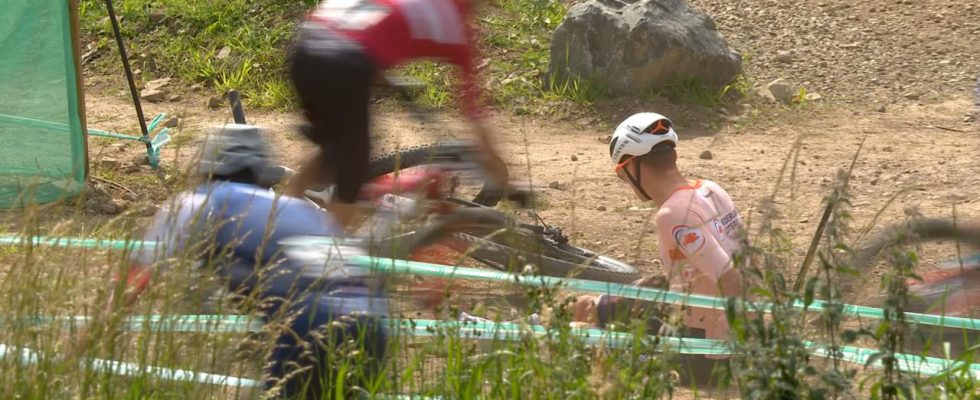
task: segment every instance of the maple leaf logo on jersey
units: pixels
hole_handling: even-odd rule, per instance
[[[672,233],[678,248],[684,253],[688,255],[697,251],[703,247],[705,240],[699,229],[690,227],[685,225],[680,225],[673,228]]]

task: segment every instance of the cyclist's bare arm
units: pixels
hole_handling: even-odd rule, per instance
[[[488,178],[496,188],[505,189],[509,188],[509,175],[507,167],[503,159],[500,157],[497,144],[494,133],[482,117],[470,117],[470,123],[480,145],[485,151],[483,162],[483,167],[488,176]]]

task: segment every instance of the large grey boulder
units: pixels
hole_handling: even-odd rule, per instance
[[[741,67],[741,56],[728,47],[712,20],[706,15],[689,7],[684,0],[589,0],[572,7],[552,37],[550,76],[559,84],[570,77],[586,78],[617,94],[641,92],[690,79],[697,79],[711,87],[719,88],[733,81]]]

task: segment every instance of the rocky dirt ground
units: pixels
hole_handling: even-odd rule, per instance
[[[846,166],[861,140],[867,140],[854,174],[855,217],[858,224],[877,212],[887,199],[903,189],[918,188],[902,195],[883,219],[894,222],[905,206],[919,206],[926,215],[948,213],[955,201],[965,216],[976,215],[976,158],[980,144],[977,124],[973,122],[975,79],[980,73],[980,45],[973,39],[980,30],[980,7],[969,1],[928,2],[876,1],[854,5],[846,1],[794,2],[743,0],[723,4],[696,0],[691,4],[709,13],[732,46],[752,57],[746,65],[748,77],[759,83],[782,77],[824,96],[792,110],[751,97],[725,107],[730,116],[724,125],[707,121],[702,108],[631,99],[609,99],[596,104],[598,117],[563,120],[500,113],[493,117],[515,172],[535,181],[546,199],[542,215],[576,233],[579,243],[645,266],[653,258],[654,238],[642,236],[655,228],[646,223],[654,207],[634,200],[628,188],[618,183],[611,172],[605,143],[613,125],[632,112],[656,110],[674,118],[681,136],[680,165],[689,175],[716,180],[731,192],[745,215],[750,215],[758,199],[772,192],[779,168],[797,138],[804,142],[796,183],[782,187],[787,228],[800,248],[808,241],[835,170]],[[183,94],[177,101],[144,104],[149,116],[162,111],[179,118],[174,141],[163,156],[171,163],[189,158],[209,126],[229,120],[227,107],[209,108],[205,97],[193,90],[174,88]],[[437,127],[425,125],[383,100],[378,108],[375,129],[381,151],[449,136],[466,137],[465,125],[448,113],[437,114]],[[90,126],[124,131],[133,129],[128,94],[120,78],[87,75],[90,88],[87,101]],[[283,162],[294,166],[311,147],[291,131],[299,120],[296,114],[249,110],[249,119],[267,127]],[[141,157],[139,147],[95,141],[91,154],[96,177],[102,169],[140,169],[131,165]],[[699,157],[706,149],[714,155],[710,160]]]
[[[980,34],[980,3],[968,0],[878,0],[858,2],[846,0],[810,0],[791,2],[776,0],[737,0],[724,2],[692,0],[691,4],[712,16],[731,46],[750,57],[747,70],[750,76],[763,83],[778,78],[784,78],[822,95],[851,103],[889,103],[902,100],[919,101],[943,101],[956,96],[970,94],[980,71],[980,53],[976,39]]]
[[[606,142],[612,126],[634,111],[659,111],[675,118],[680,136],[679,165],[689,176],[716,180],[732,194],[745,220],[754,220],[759,199],[778,190],[777,203],[784,215],[777,224],[791,236],[794,261],[800,260],[819,220],[823,199],[837,170],[846,167],[863,141],[852,181],[854,227],[866,225],[885,207],[877,225],[901,221],[905,209],[914,208],[929,216],[949,216],[954,208],[961,219],[980,220],[980,124],[968,117],[978,111],[974,99],[980,63],[980,5],[971,0],[877,0],[858,2],[843,0],[737,0],[726,2],[692,0],[693,4],[712,16],[731,45],[749,56],[747,76],[761,84],[781,77],[823,96],[792,110],[748,97],[725,108],[730,117],[722,124],[705,122],[714,117],[697,108],[629,99],[603,100],[595,106],[598,118],[565,119],[497,114],[493,118],[515,175],[533,182],[542,195],[541,216],[573,233],[574,243],[628,261],[647,272],[655,272],[656,241],[651,221],[655,206],[638,202],[612,172]],[[140,146],[92,140],[92,176],[118,202],[141,208],[162,200],[172,187],[150,189],[154,174],[139,166]],[[188,159],[208,127],[231,119],[226,108],[208,109],[205,95],[187,89],[177,101],[145,104],[148,114],[166,112],[179,118],[174,140],[163,156],[172,165]],[[442,135],[466,137],[465,125],[449,113],[438,113],[436,124],[422,124],[386,102],[381,102],[374,127],[382,150],[431,141]],[[132,132],[135,126],[123,80],[104,76],[87,76],[89,127]],[[278,154],[285,163],[294,166],[311,146],[292,133],[297,114],[252,110],[250,120],[268,128]],[[780,168],[797,140],[803,143],[794,181],[775,187]],[[119,171],[144,178],[126,178],[124,185],[136,185],[141,192],[129,195],[97,178],[120,175]],[[928,269],[948,254],[941,249],[924,252],[924,263]],[[88,211],[93,218],[106,218],[97,210]]]

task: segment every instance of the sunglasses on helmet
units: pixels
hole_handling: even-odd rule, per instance
[[[665,119],[660,119],[655,122],[640,133],[648,134],[661,135],[669,133],[672,125],[670,121]]]

